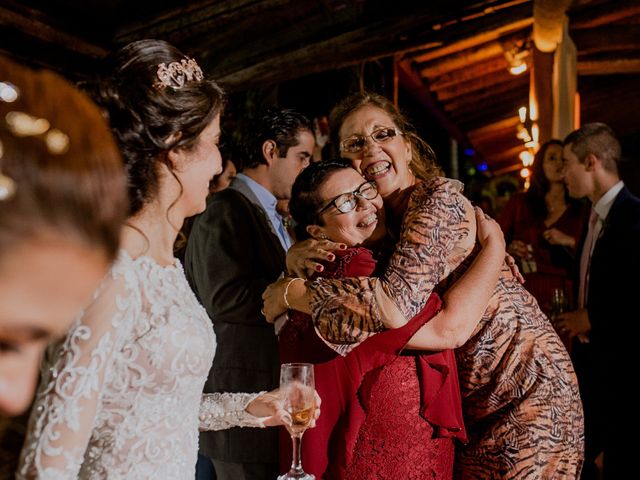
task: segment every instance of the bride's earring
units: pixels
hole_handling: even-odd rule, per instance
[[[325,234],[323,233],[319,235],[319,238],[322,240],[327,240],[330,238]]]

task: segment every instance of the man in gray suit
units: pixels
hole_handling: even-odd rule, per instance
[[[227,189],[215,194],[209,199],[206,211],[195,220],[188,242],[185,258],[186,275],[197,296],[212,319],[217,340],[214,362],[204,389],[205,393],[222,392],[250,392],[270,390],[277,387],[279,379],[279,362],[276,335],[262,314],[262,294],[267,285],[275,281],[285,269],[285,253],[292,243],[276,207],[277,200],[290,198],[292,185],[299,172],[308,165],[315,145],[312,126],[308,119],[295,111],[269,109],[246,134],[245,156],[242,171]],[[226,431],[200,433],[200,453],[212,459],[218,480],[274,480],[278,473],[278,429],[261,430],[234,428]]]

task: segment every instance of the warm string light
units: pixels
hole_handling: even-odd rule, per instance
[[[524,150],[520,152],[519,157],[523,167],[520,171],[520,175],[524,180],[524,191],[528,190],[530,186],[530,182],[531,172],[530,168],[534,162],[535,154],[539,148],[539,127],[535,120],[537,120],[537,108],[533,103],[528,110],[524,105],[518,109],[519,122],[517,133],[517,138],[523,141]]]

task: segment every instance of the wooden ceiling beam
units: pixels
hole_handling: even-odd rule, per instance
[[[512,160],[519,163],[521,169],[523,164],[521,164],[518,156],[520,152],[524,150],[524,145],[519,145],[510,148],[506,150],[498,151],[492,151],[488,161],[489,167],[493,163],[502,163],[506,161]],[[482,150],[477,150],[480,152]]]
[[[256,45],[243,46],[241,50],[214,59],[216,53],[212,50],[208,67],[217,73],[216,78],[230,89],[240,86],[248,88],[254,85],[267,85],[318,72],[340,68],[393,55],[415,45],[419,40],[401,33],[422,26],[438,15],[438,6],[444,14],[450,8],[444,1],[416,8],[413,15],[399,15],[367,23],[363,26],[311,43],[294,42],[297,46],[291,45],[285,48],[286,54],[282,54],[283,45],[272,44],[268,52],[256,53]]]
[[[518,116],[514,116],[512,117],[506,118],[490,124],[481,127],[474,130],[469,131],[469,136],[471,141],[479,140],[486,137],[490,137],[494,135],[494,132],[499,132],[516,128],[520,122]]]
[[[464,96],[470,95],[476,93],[481,94],[489,89],[502,88],[504,84],[516,86],[521,85],[523,81],[519,78],[512,75],[506,70],[503,72],[498,72],[495,74],[477,78],[476,79],[461,83],[454,86],[443,89],[437,92],[438,99],[442,102],[446,102]]]
[[[486,44],[468,49],[460,53],[451,55],[443,59],[427,63],[418,63],[417,67],[422,77],[433,77],[440,76],[449,72],[463,68],[470,64],[481,62],[500,55],[504,55],[504,51],[501,43],[497,41],[494,41]]]
[[[508,64],[503,54],[485,61],[469,65],[457,70],[452,71],[432,78],[429,83],[431,91],[436,91],[445,88],[453,86],[459,83],[477,78],[477,77],[492,74],[498,71],[508,69]]]
[[[444,1],[424,2],[413,8],[411,16],[400,12],[393,18],[393,11],[378,21],[358,22],[363,26],[346,32],[320,37],[313,43],[289,43],[288,47],[274,45],[269,49],[256,50],[259,45],[251,44],[219,56],[215,45],[207,42],[206,38],[202,39],[204,48],[210,51],[208,66],[229,89],[240,87],[249,88],[255,85],[265,85],[331,69],[336,69],[392,55],[399,55],[413,51],[421,44],[439,45],[478,35],[478,32],[500,30],[531,15],[531,3],[526,2],[483,17],[437,30],[431,28],[435,18],[446,18],[451,16],[451,3]],[[523,24],[518,22],[518,29]]]
[[[577,66],[578,76],[599,75],[630,74],[635,74],[640,73],[640,58],[619,58],[617,59],[585,60],[579,60]]]
[[[532,9],[527,18],[521,18],[490,29],[478,29],[465,38],[457,40],[454,36],[451,42],[443,46],[436,49],[429,48],[426,52],[414,54],[412,59],[418,63],[424,63],[464,51],[471,48],[477,47],[483,44],[498,40],[504,35],[525,29],[531,27],[533,23]]]
[[[524,145],[522,141],[517,138],[515,130],[511,131],[504,131],[502,135],[482,141],[478,141],[474,144],[479,151],[487,152],[488,151],[495,152],[506,151],[504,150],[519,148],[518,152],[524,149]]]
[[[7,27],[23,32],[36,39],[62,47],[70,51],[94,58],[101,58],[107,56],[109,51],[101,46],[94,44],[79,37],[52,26],[53,22],[42,18],[42,15],[34,15],[31,10],[22,12],[17,9],[10,9],[0,5],[0,26]]]
[[[576,46],[580,56],[585,55],[602,52],[608,52],[624,50],[640,50],[640,25],[610,25],[585,29],[576,30],[570,35]]]
[[[441,102],[446,110],[457,114],[481,108],[486,104],[490,105],[496,102],[496,99],[502,99],[504,95],[513,96],[519,96],[525,106],[528,104],[528,77],[522,77],[514,78],[512,81],[494,84],[475,92],[471,95],[465,95]]]
[[[573,30],[597,27],[617,22],[633,16],[640,15],[640,5],[638,1],[630,0],[624,0],[615,2],[604,2],[594,7],[589,7],[583,8],[574,12],[569,11],[570,24],[570,36],[573,36]]]
[[[398,80],[400,85],[447,130],[450,136],[463,145],[471,145],[465,134],[454,124],[438,104],[437,100],[429,93],[429,89],[424,83],[421,77],[413,69],[411,63],[405,60],[397,62]]]
[[[185,2],[179,7],[156,15],[151,18],[125,25],[118,30],[115,36],[115,41],[119,44],[125,44],[141,38],[164,38],[176,43],[184,43],[197,36],[208,33],[217,41],[229,37],[238,38],[234,36],[238,29],[247,27],[247,21],[253,21],[257,18],[273,18],[274,12],[281,12],[286,10],[290,3],[286,0],[227,0],[223,1],[209,0],[194,2]],[[264,22],[265,28],[270,28],[269,22]]]
[[[521,104],[521,99],[516,99],[497,102],[480,110],[474,112],[470,112],[459,116],[452,116],[452,120],[464,131],[475,130],[485,126],[490,123],[496,122],[507,118],[511,118]]]

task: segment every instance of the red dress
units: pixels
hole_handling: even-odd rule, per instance
[[[578,245],[589,218],[589,209],[586,204],[571,202],[563,214],[550,226],[545,226],[545,219],[535,213],[533,209],[527,201],[525,194],[518,194],[513,197],[505,207],[498,221],[504,233],[507,244],[515,240],[519,240],[532,246],[533,255],[537,269],[534,273],[523,273],[526,280],[524,286],[537,300],[541,309],[550,317],[552,313],[552,296],[555,289],[562,289],[565,293],[569,305],[575,307],[573,299],[573,280],[576,264],[575,249],[550,244],[542,237],[545,230],[555,228],[572,237]]]
[[[322,413],[315,428],[306,432],[302,446],[303,465],[306,471],[324,479],[366,479],[370,478],[437,479],[451,478],[454,453],[453,438],[466,439],[461,410],[460,392],[454,353],[450,350],[433,353],[401,353],[406,343],[416,331],[436,314],[442,303],[434,293],[423,309],[404,327],[379,333],[361,343],[344,356],[340,356],[324,342],[316,332],[309,316],[294,311],[279,339],[281,362],[310,362],[315,364],[316,388],[322,399]],[[327,265],[322,275],[334,278],[372,275],[376,263],[370,251],[362,248],[354,248],[337,254],[337,261]],[[291,461],[291,442],[285,431],[281,438],[281,470],[286,471]]]

